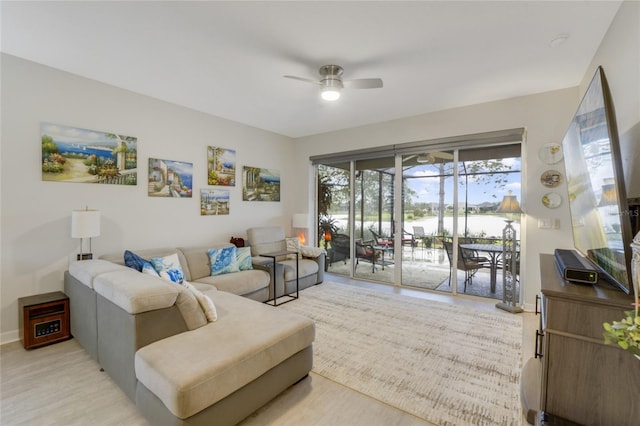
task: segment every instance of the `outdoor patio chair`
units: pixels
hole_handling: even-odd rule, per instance
[[[407,246],[411,248],[411,253],[412,259],[413,259],[415,247],[418,245],[417,241],[414,235],[404,229],[402,229],[402,247]]]
[[[391,237],[387,237],[380,234],[373,230],[373,228],[369,228],[369,231],[372,233],[374,240],[376,246],[393,247],[393,238]]]
[[[355,243],[355,251],[356,263],[355,268],[359,264],[359,260],[370,262],[372,265],[372,273],[375,273],[375,266],[376,252],[372,244],[371,245],[372,241],[365,241],[358,239]]]
[[[491,260],[485,256],[480,256],[477,250],[465,248],[460,248],[464,254],[466,259],[469,260],[481,263],[485,263]],[[474,239],[467,237],[458,237],[458,244],[474,244]]]
[[[461,250],[459,250],[456,270],[461,270],[465,272],[464,288],[464,292],[466,292],[467,283],[471,286],[473,277],[478,270],[486,267],[486,264],[468,260],[465,257],[461,252]],[[443,240],[443,245],[445,248],[450,265],[449,285],[450,285],[453,268],[453,243]]]
[[[421,241],[424,249],[428,248],[426,243],[427,239],[431,237],[431,236],[426,234],[423,226],[413,226],[413,232],[414,238]]]
[[[334,262],[338,261],[343,260],[345,264],[350,255],[350,238],[348,235],[337,233],[331,233],[331,239],[329,254],[329,266]]]

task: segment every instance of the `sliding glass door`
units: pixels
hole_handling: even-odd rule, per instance
[[[356,278],[429,290],[468,294],[501,299],[500,245],[505,216],[497,212],[501,199],[510,193],[520,200],[521,163],[520,158],[521,144],[514,135],[498,133],[494,142],[485,134],[477,144],[465,140],[453,149],[442,143],[412,144],[408,147],[396,146],[378,153],[364,152],[362,156],[352,153],[349,161],[328,161],[325,165],[318,161],[318,244],[328,250],[327,272]],[[515,217],[514,225],[519,235],[519,217]]]
[[[375,159],[355,161],[354,200],[354,277],[363,278],[388,283],[394,283],[394,204],[394,157],[385,157]]]
[[[457,292],[498,299],[502,298],[501,278],[502,230],[505,225],[505,215],[496,212],[504,196],[510,194],[520,200],[521,178],[520,144],[498,146],[489,146],[449,151],[432,151],[421,154],[403,156],[403,179],[407,182],[403,199],[404,207],[405,232],[409,227],[413,235],[415,247],[411,257],[404,256],[402,266],[402,285],[448,292]],[[518,236],[520,223],[517,217],[514,222]]]
[[[410,251],[403,259],[402,278],[402,285],[434,290],[442,286],[450,287],[449,278],[450,266],[442,240],[451,236],[453,211],[452,207],[454,183],[453,165],[454,151],[434,151],[420,154],[403,155],[402,160],[403,167],[404,195],[402,199],[404,214],[404,232],[405,243],[403,248],[405,252]],[[406,241],[411,239],[411,245]]]

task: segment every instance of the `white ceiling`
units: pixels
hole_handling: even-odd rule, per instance
[[[578,85],[619,7],[620,1],[482,1],[268,2],[159,1],[147,2],[1,2],[2,52],[193,109],[293,137],[315,134],[451,108],[564,88]],[[329,103],[320,99],[318,86],[281,77],[286,74],[315,79],[320,65],[337,64],[345,67],[344,79],[383,78],[383,89],[344,91],[340,101]],[[550,41],[559,34],[569,34],[567,42],[551,48]]]

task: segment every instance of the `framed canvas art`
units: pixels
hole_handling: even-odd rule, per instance
[[[280,201],[280,172],[276,170],[245,166],[243,168],[243,201]]]
[[[186,162],[149,158],[148,185],[148,195],[152,197],[192,198],[192,186],[193,164]]]
[[[132,185],[137,185],[137,138],[114,133],[91,130],[50,123],[41,123],[42,165],[42,180],[46,181]]]
[[[228,215],[230,210],[230,192],[226,189],[200,189],[200,207],[202,216],[213,215]]]
[[[207,185],[230,186],[235,186],[236,178],[236,150],[208,146],[207,151],[207,166],[208,170],[207,177]]]

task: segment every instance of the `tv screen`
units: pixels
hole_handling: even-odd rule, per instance
[[[594,264],[606,280],[618,286],[629,295],[631,288],[630,270],[631,252],[631,232],[614,110],[603,70],[599,66],[583,98],[562,142],[564,155],[574,242],[575,248]]]

